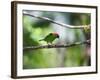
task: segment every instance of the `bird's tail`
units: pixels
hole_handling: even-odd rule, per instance
[[[45,39],[41,39],[38,41],[43,41]]]

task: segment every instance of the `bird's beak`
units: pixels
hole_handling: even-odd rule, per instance
[[[57,35],[57,38],[59,38],[59,35]]]

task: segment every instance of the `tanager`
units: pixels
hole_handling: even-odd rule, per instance
[[[54,32],[55,33],[50,33],[44,38],[38,41],[46,41],[48,45],[49,43],[52,44],[52,43],[55,39],[59,38],[59,34]]]

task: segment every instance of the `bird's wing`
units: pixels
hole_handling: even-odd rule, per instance
[[[38,40],[41,41],[45,40],[46,41],[50,38],[52,37],[49,37],[53,35],[51,34],[52,33],[48,34],[45,38]]]
[[[52,42],[55,38],[56,37],[51,34],[50,34],[46,36],[44,40],[48,42]]]

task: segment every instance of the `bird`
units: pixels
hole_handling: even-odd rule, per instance
[[[55,32],[51,33],[49,33],[45,38],[38,40],[40,41],[44,41],[48,43],[46,44],[52,44],[52,43],[55,39],[59,38],[59,34]]]

